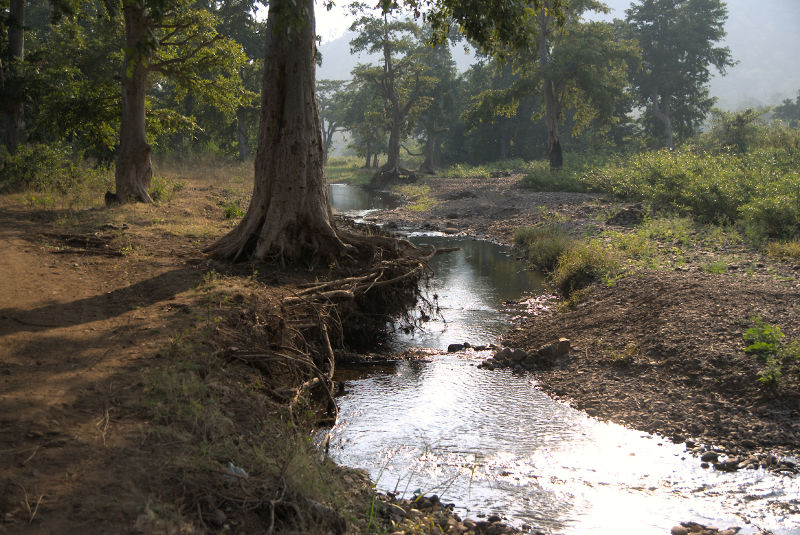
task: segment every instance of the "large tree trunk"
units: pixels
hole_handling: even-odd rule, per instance
[[[24,59],[24,36],[25,0],[11,0],[8,27],[9,53],[11,60],[8,66],[8,79],[3,79],[3,84],[11,82],[14,88],[13,93],[4,107],[3,111],[5,116],[3,142],[11,154],[15,153],[19,144],[24,143],[25,139],[24,108],[24,91],[20,82],[22,75],[22,63]]]
[[[560,116],[560,105],[556,97],[552,80],[545,78],[542,83],[542,89],[545,106],[545,123],[547,131],[547,147],[551,170],[557,170],[563,168],[563,155],[560,141],[558,124]],[[548,40],[550,30],[549,23],[550,16],[544,11],[550,8],[550,2],[545,0],[540,17],[540,26],[538,48],[541,67],[545,67],[550,61],[550,50]]]
[[[115,176],[116,188],[116,200],[121,203],[136,202],[152,202],[148,192],[152,177],[151,148],[146,139],[145,116],[145,105],[147,74],[146,54],[148,34],[148,28],[146,14],[141,0],[125,0],[123,5],[126,35],[126,48],[121,72],[122,88],[120,138]]]
[[[252,199],[246,215],[238,226],[207,249],[214,256],[233,260],[278,258],[282,261],[307,259],[328,260],[343,253],[347,247],[338,237],[331,220],[331,211],[322,163],[323,157],[320,122],[315,95],[315,44],[313,0],[273,0],[270,4],[261,106],[260,129],[255,162],[255,178]],[[304,19],[306,23],[299,28],[294,21]]]

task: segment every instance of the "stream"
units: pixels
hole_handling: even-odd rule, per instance
[[[414,334],[397,333],[392,342],[394,349],[427,348],[428,359],[359,370],[342,370],[336,378],[344,382],[346,393],[338,398],[340,413],[336,426],[330,431],[330,455],[337,463],[366,470],[381,490],[409,498],[415,493],[438,494],[444,502],[454,502],[461,517],[481,518],[496,513],[515,526],[553,534],[613,533],[618,534],[664,534],[680,522],[689,520],[718,527],[742,526],[742,533],[772,532],[777,535],[800,535],[800,478],[776,475],[763,470],[743,470],[731,473],[705,469],[680,446],[663,438],[594,419],[544,394],[531,374],[515,375],[507,370],[486,371],[476,367],[493,352],[468,350],[455,354],[446,352],[447,344],[468,342],[474,345],[494,343],[524,310],[506,303],[543,294],[542,275],[526,271],[503,247],[462,237],[410,232],[409,240],[444,247],[461,247],[460,251],[437,256],[431,264],[435,274],[429,293],[436,296],[441,313]],[[373,209],[393,206],[392,200],[343,185],[331,185],[331,199],[337,212],[361,219]]]

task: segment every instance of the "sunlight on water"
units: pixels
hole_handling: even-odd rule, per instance
[[[340,417],[331,433],[330,454],[340,464],[367,469],[382,491],[395,491],[409,498],[415,491],[440,495],[444,501],[456,503],[462,516],[497,513],[519,526],[527,524],[552,533],[663,534],[679,522],[689,520],[718,527],[743,526],[742,534],[767,529],[782,535],[800,535],[800,480],[752,470],[729,473],[701,469],[697,460],[685,455],[683,448],[661,438],[598,421],[548,397],[536,385],[532,375],[514,375],[504,369],[491,372],[478,369],[477,364],[491,353],[469,351],[461,355],[435,354],[429,362],[403,362],[390,369],[374,370],[344,383],[348,393],[339,398]],[[429,294],[437,296],[442,315],[425,324],[425,331],[396,337],[397,349],[413,346],[443,350],[451,343],[483,344],[492,342],[511,325],[515,313],[503,302],[542,292],[542,277],[524,270],[500,246],[463,238],[417,235],[412,240],[441,247],[462,247],[458,252],[437,256],[431,264],[435,274]]]

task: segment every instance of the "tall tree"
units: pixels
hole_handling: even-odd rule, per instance
[[[358,155],[365,158],[364,168],[377,167],[378,154],[385,152],[388,138],[388,127],[383,100],[378,93],[373,83],[360,77],[361,67],[356,67],[353,71],[353,78],[345,90],[346,100],[346,106],[343,121],[344,126],[351,133],[351,141],[349,145]]]
[[[541,113],[546,131],[546,144],[551,170],[560,169],[563,164],[561,127],[565,110],[571,110],[572,134],[577,135],[591,124],[600,128],[606,128],[618,120],[619,102],[626,97],[625,90],[628,83],[627,72],[629,64],[635,64],[638,59],[635,43],[617,36],[611,23],[584,20],[584,14],[589,11],[606,12],[607,8],[601,3],[594,0],[577,0],[564,7],[562,23],[553,16],[551,0],[545,0],[541,9],[536,12],[532,26],[533,42],[509,55],[514,76],[503,74],[509,81],[504,88],[485,91],[477,97],[469,115],[474,116],[486,116],[492,112],[499,116],[510,117],[529,103],[528,97],[538,93],[542,109]]]
[[[626,20],[640,45],[642,57],[641,68],[634,71],[633,80],[639,106],[645,107],[645,118],[659,126],[657,132],[663,135],[667,148],[674,149],[676,136],[690,135],[695,131],[715,102],[709,95],[708,84],[711,77],[710,67],[714,66],[722,74],[733,64],[730,49],[716,45],[725,37],[724,25],[727,19],[727,9],[723,0],[639,0],[626,11]]]
[[[120,76],[122,88],[120,129],[115,180],[116,184],[116,200],[120,202],[151,202],[148,189],[152,175],[151,148],[146,136],[146,97],[148,89],[148,75],[156,72],[198,92],[207,91],[209,95],[216,94],[212,88],[216,87],[220,98],[231,96],[232,85],[239,83],[238,68],[244,61],[241,47],[218,32],[215,27],[217,19],[206,10],[194,7],[189,0],[121,0],[125,29],[125,46]],[[203,77],[208,71],[215,71],[215,77]]]
[[[267,24],[267,39],[263,82],[261,122],[255,165],[255,179],[252,199],[246,215],[237,227],[208,248],[208,252],[219,257],[235,259],[278,257],[285,260],[299,260],[310,256],[325,261],[345,255],[351,248],[342,238],[333,225],[322,163],[322,136],[315,95],[315,59],[316,55],[313,0],[274,0],[270,5]],[[519,34],[519,24],[529,17],[527,5],[494,0],[442,0],[434,5],[433,21],[446,37],[452,20],[463,25],[466,35],[490,47],[500,39],[511,41]],[[418,11],[422,2],[408,2]]]
[[[25,95],[25,83],[23,73],[23,64],[25,53],[24,39],[25,13],[25,0],[10,0],[10,7],[7,19],[0,26],[0,30],[5,29],[7,33],[6,47],[0,47],[0,95],[3,101],[1,112],[2,116],[0,123],[3,127],[2,142],[11,153],[15,152],[18,145],[24,141],[25,137],[24,107]]]
[[[347,111],[346,100],[346,96],[344,92],[346,82],[341,80],[318,80],[316,86],[316,93],[320,116],[322,131],[323,155],[323,163],[327,164],[328,157],[332,144],[334,135],[338,132],[344,129],[345,115]]]
[[[791,126],[796,127],[800,126],[800,90],[794,102],[790,99],[783,100],[781,104],[777,106],[774,111],[774,117],[777,119],[783,120]]]
[[[421,57],[424,45],[418,41],[419,27],[411,21],[390,18],[390,13],[384,13],[380,16],[363,16],[351,26],[351,30],[360,32],[351,42],[352,53],[365,52],[382,54],[383,58],[383,65],[372,67],[363,67],[358,76],[372,81],[385,101],[390,125],[386,162],[378,171],[373,179],[374,184],[394,182],[402,176],[410,173],[400,166],[400,147],[403,137],[411,127],[409,117],[413,111],[422,111],[425,89],[434,83]]]

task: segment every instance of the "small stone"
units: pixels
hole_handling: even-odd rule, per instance
[[[451,353],[461,351],[465,348],[465,344],[449,344],[447,348],[448,353]]]
[[[710,464],[706,462],[702,462],[700,466],[705,469],[709,468]]]
[[[501,361],[509,360],[512,353],[511,349],[506,347],[496,353],[494,356],[495,359]]]
[[[689,531],[685,528],[681,526],[673,526],[671,530],[671,535],[688,535]]]
[[[491,523],[499,522],[501,521],[501,517],[497,515],[491,515],[486,519]]]
[[[708,462],[712,463],[717,462],[718,458],[718,454],[712,451],[709,451],[704,453],[701,457],[701,461],[706,462]]]

